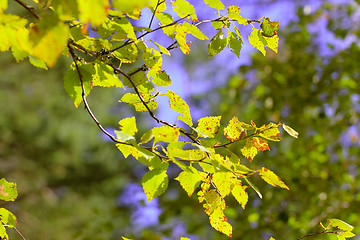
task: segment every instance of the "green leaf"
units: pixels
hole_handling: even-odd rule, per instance
[[[134,31],[134,28],[130,21],[126,18],[115,18],[114,20],[116,24],[114,24],[114,26],[115,30],[119,33],[122,33],[126,35],[126,39],[127,38],[135,40],[137,39],[136,35]]]
[[[145,52],[143,53],[142,58],[143,60],[150,70],[157,72],[159,72],[161,71],[162,61],[161,53],[155,49],[153,49],[147,48]]]
[[[148,81],[148,80],[147,76],[146,76],[144,71],[140,68],[138,67],[136,67],[134,68],[128,72],[128,74],[131,78],[131,79],[135,86],[138,86]],[[132,88],[133,88],[133,86],[130,81],[126,78],[125,79],[124,77],[123,82],[127,87]]]
[[[92,79],[92,85],[94,86],[107,87],[124,87],[122,83],[114,72],[114,70],[109,66],[101,62],[97,63],[96,62],[94,66],[95,70],[95,74],[93,74]]]
[[[136,44],[135,43],[132,43],[128,44],[124,47],[122,47],[119,49],[113,52],[113,55],[123,63],[133,63],[137,61],[138,60],[139,52]],[[114,48],[118,47],[116,46],[118,45],[114,44]],[[124,45],[123,44],[122,42],[120,46]]]
[[[153,71],[149,71],[148,74],[148,78],[152,78],[152,82],[158,86],[170,86],[171,84],[171,80],[164,70],[158,73]]]
[[[130,142],[134,143],[136,142],[134,137],[131,135],[127,133],[120,131],[114,130],[114,134],[115,133],[118,140],[122,142]]]
[[[247,138],[245,144],[241,150],[241,153],[247,158],[251,161],[252,161],[255,156],[256,156],[258,151],[254,144],[253,140],[249,138]]]
[[[187,36],[188,30],[188,29],[182,25],[176,25],[176,33],[175,37],[179,46],[181,50],[184,54],[189,54],[190,50],[190,44],[187,43],[186,34]]]
[[[280,188],[286,188],[284,189],[290,190],[286,185],[275,173],[268,169],[264,167],[260,170],[260,172],[259,173],[262,179],[269,184],[275,187],[278,186],[282,187]]]
[[[191,166],[189,166],[186,170],[181,172],[178,177],[175,178],[175,180],[179,181],[182,187],[187,193],[190,198],[192,194],[193,194],[195,190],[200,184],[203,178],[200,172],[193,167]]]
[[[205,4],[206,4],[210,7],[214,8],[218,10],[223,10],[225,8],[223,2],[222,4],[221,0],[204,0]]]
[[[119,101],[120,102],[124,102],[130,104],[134,106],[136,111],[140,111],[144,112],[148,111],[147,109],[139,98],[137,94],[130,93],[126,93]],[[142,96],[147,105],[150,109],[151,110],[155,110],[157,106],[157,104],[155,101],[154,95],[150,94],[142,94]]]
[[[211,39],[209,44],[208,47],[208,54],[210,57],[215,55],[219,53],[225,48],[227,41],[225,37],[222,29],[219,29],[215,36]]]
[[[249,36],[249,40],[250,44],[260,51],[265,57],[266,54],[265,47],[267,44],[267,43],[264,37],[260,34],[260,30],[255,28],[253,28],[250,35]]]
[[[3,10],[6,10],[8,6],[8,1],[6,0],[0,0],[0,11],[2,14]]]
[[[298,138],[298,134],[299,136],[298,132],[295,131],[295,130],[288,126],[284,124],[282,124],[284,130],[291,136],[295,138]]]
[[[48,69],[44,61],[40,60],[29,55],[28,58],[29,56],[29,61],[33,66],[47,70]]]
[[[113,6],[119,10],[120,10],[127,13],[126,14],[130,17],[133,17],[134,12],[140,12],[141,9],[146,7],[149,6],[149,1],[145,0],[130,1],[126,0],[114,0],[113,2]]]
[[[35,24],[31,26],[29,34],[29,39],[31,47],[28,52],[33,56],[45,62],[48,66],[53,67],[57,61],[57,60],[67,45],[69,36],[69,27],[57,18],[53,16],[47,16],[40,19],[40,24]]]
[[[190,24],[186,22],[185,23],[184,21],[183,26],[187,28],[189,32],[190,33],[195,37],[201,40],[203,40],[208,39],[206,35],[202,32],[201,31],[199,28],[194,25]]]
[[[171,55],[168,49],[167,49],[158,43],[152,40],[149,40],[152,42],[159,48],[160,52],[170,56]]]
[[[329,223],[332,227],[336,227],[342,230],[347,231],[351,231],[355,228],[354,227],[347,223],[339,219],[334,219],[334,218],[332,219],[328,219]]]
[[[16,186],[16,183],[6,181],[3,177],[1,180],[0,178],[0,200],[9,201],[13,201],[17,198],[18,194]]]
[[[136,123],[136,121],[135,117],[129,117],[131,118],[126,118],[119,121],[120,128],[122,132],[126,133],[132,136],[134,136],[138,131]]]
[[[198,134],[202,137],[207,138],[214,138],[218,132],[220,125],[221,116],[215,116],[213,117],[205,117],[198,120],[198,125],[196,129],[201,133]],[[200,134],[203,133],[205,134]]]
[[[233,50],[231,50],[238,58],[240,57],[240,53],[242,46],[242,40],[238,38],[237,34],[236,34],[233,32],[229,31],[227,38],[227,45]]]
[[[265,38],[267,42],[267,47],[268,47],[274,51],[276,53],[278,53],[278,46],[279,36],[277,35],[272,36],[274,37],[265,37]]]
[[[255,192],[256,192],[260,199],[262,199],[262,195],[257,187],[251,182],[250,181],[247,177],[243,177],[243,178]]]
[[[269,18],[263,18],[263,21],[261,25],[260,26],[262,30],[262,35],[266,37],[272,37],[277,34],[277,30],[278,30],[280,24],[278,20],[278,22],[271,22]]]
[[[6,209],[4,208],[0,208],[0,219],[3,225],[7,225],[8,227],[12,228],[16,227],[17,223],[17,219],[16,219],[15,215]]]
[[[178,117],[178,120],[180,120],[187,124],[187,125],[191,126],[193,125],[189,107],[186,102],[173,92],[169,90],[167,92],[167,96],[169,100],[170,108],[175,111],[181,114],[182,115]]]
[[[153,132],[152,134],[152,130],[148,130],[150,131],[145,132],[141,138],[141,140],[139,144],[143,144],[147,143],[153,139],[154,137]]]
[[[149,172],[145,173],[142,179],[142,185],[145,192],[147,196],[148,202],[164,193],[168,186],[168,177],[166,173],[167,168],[169,164],[162,164],[166,167],[159,168],[155,168]]]
[[[248,195],[246,191],[247,186],[242,186],[240,181],[239,183],[235,185],[231,191],[232,194],[244,210],[248,200]]]
[[[154,127],[152,130],[153,136],[154,134],[155,142],[163,141],[162,142],[174,143],[178,141],[178,138],[180,134],[180,127],[173,127],[167,126],[164,126],[160,127]]]
[[[82,101],[82,89],[81,84],[78,73],[73,63],[64,76],[64,88],[65,90],[71,98],[73,100],[75,107],[78,107],[79,105]],[[85,96],[86,96],[90,93],[92,86],[91,82],[92,80],[92,75],[95,74],[95,69],[94,69],[92,64],[78,64],[79,68],[82,78],[85,90]]]
[[[188,1],[184,0],[175,0],[177,1],[172,1],[173,10],[177,13],[179,17],[184,18],[182,17],[190,16],[193,22],[194,21],[198,21],[198,19],[195,13],[195,9]]]
[[[224,134],[228,140],[229,140],[232,142],[236,141],[240,139],[244,136],[245,132],[245,131],[242,127],[237,117],[233,117],[229,122],[229,124],[224,129]]]

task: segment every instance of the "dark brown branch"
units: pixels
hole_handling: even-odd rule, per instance
[[[38,14],[33,11],[34,8],[30,6],[27,5],[20,0],[14,0],[21,5],[23,7],[32,15],[38,20],[40,20],[40,18]]]
[[[165,1],[162,1],[158,0],[158,1],[155,8],[150,21],[148,28],[151,28],[152,23],[156,12],[159,5],[163,3]]]
[[[334,231],[329,231],[323,230],[325,231],[315,233],[311,233],[297,239],[298,240],[305,239],[303,238],[311,237],[317,235],[330,233],[334,234],[338,234],[339,231],[338,230]]]

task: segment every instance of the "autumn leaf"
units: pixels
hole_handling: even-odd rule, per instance
[[[257,137],[254,137],[253,140],[254,147],[259,151],[261,151],[270,150],[269,146],[267,142],[267,141]]]

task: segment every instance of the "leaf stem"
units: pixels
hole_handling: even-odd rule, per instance
[[[311,233],[297,239],[295,240],[300,240],[305,238],[315,236],[315,235],[326,234],[330,233],[334,234],[338,234],[338,230],[334,231],[330,231],[324,230],[325,231],[315,233]]]

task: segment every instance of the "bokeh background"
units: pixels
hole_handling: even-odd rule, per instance
[[[267,239],[271,236],[277,239],[297,239],[311,232],[320,232],[319,221],[325,223],[327,218],[339,218],[356,227],[354,233],[360,234],[360,177],[358,171],[360,164],[360,137],[359,130],[360,94],[360,1],[279,0],[223,1],[240,6],[244,18],[257,19],[265,15],[273,21],[280,21],[280,38],[279,55],[269,51],[266,57],[252,48],[246,40],[250,27],[241,27],[244,40],[243,50],[239,60],[229,49],[209,60],[206,43],[193,40],[191,55],[185,56],[178,50],[173,51],[171,57],[164,57],[164,67],[173,81],[172,90],[187,100],[195,120],[208,115],[222,115],[223,125],[234,116],[245,122],[255,121],[259,126],[270,121],[286,123],[299,132],[299,140],[287,136],[282,142],[270,144],[271,151],[262,153],[251,163],[244,159],[242,163],[254,168],[266,166],[276,172],[292,191],[270,187],[259,179],[253,179],[263,194],[262,201],[252,191],[245,211],[229,196],[226,213],[234,228],[233,239]],[[169,188],[163,196],[148,202],[141,188],[141,179],[147,168],[132,158],[125,159],[112,143],[98,129],[81,104],[77,110],[62,87],[62,79],[70,60],[63,57],[51,70],[36,69],[26,62],[16,64],[10,53],[0,53],[0,176],[17,183],[20,197],[13,203],[0,203],[18,216],[18,228],[27,239],[118,239],[122,236],[137,239],[177,239],[185,235],[193,240],[228,239],[212,228],[195,195],[189,198],[174,178],[180,172],[173,166],[168,172],[170,179]],[[117,102],[124,92],[118,89],[94,89],[88,99],[93,110],[103,125],[110,131],[117,128],[117,123],[120,119],[136,114],[141,133],[155,124],[148,115],[135,113],[130,108]],[[202,1],[189,1],[199,9],[199,19],[210,19],[215,13],[204,10]],[[168,121],[177,118],[166,106],[166,100],[157,114]],[[209,25],[201,28],[210,39],[215,33]],[[321,235],[311,239],[337,239],[329,235]],[[9,230],[10,239],[21,239],[14,231]],[[148,23],[150,14],[143,12],[143,21]],[[153,36],[161,43],[163,35]],[[13,7],[25,16],[27,12]],[[235,145],[231,151],[239,152]]]

